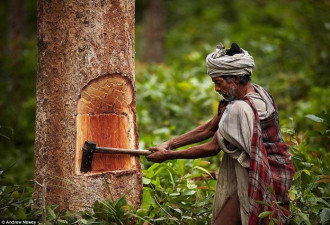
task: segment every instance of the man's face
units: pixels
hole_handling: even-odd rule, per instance
[[[222,95],[225,100],[227,101],[231,101],[237,98],[238,94],[238,88],[236,83],[232,80],[228,82],[228,81],[220,77],[211,78],[215,85],[215,91]]]

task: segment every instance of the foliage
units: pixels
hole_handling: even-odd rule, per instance
[[[290,211],[291,210],[290,220],[296,224],[300,224],[303,222],[307,224],[316,224],[318,223],[325,224],[330,221],[330,206],[329,202],[330,194],[330,181],[329,177],[330,171],[330,156],[325,148],[329,144],[328,142],[330,123],[330,117],[328,113],[323,113],[321,118],[314,115],[308,115],[308,118],[313,119],[316,123],[320,123],[320,127],[318,131],[315,130],[307,132],[300,136],[294,133],[287,132],[287,142],[291,144],[290,149],[293,156],[293,160],[296,171],[294,177],[293,185],[289,191],[291,203]],[[316,139],[320,139],[317,142]]]
[[[188,130],[205,121],[210,119],[212,115],[216,112],[219,99],[216,98],[210,78],[204,74],[204,71],[198,66],[187,69],[174,65],[171,68],[164,65],[157,65],[149,66],[141,64],[137,61],[137,73],[136,77],[137,89],[137,108],[138,126],[140,133],[142,133],[140,141],[141,148],[157,143],[168,138],[173,135],[177,135]]]
[[[32,202],[31,197],[34,189],[30,186],[6,185],[1,182],[0,197],[0,218],[22,219],[35,218],[37,212],[29,206]],[[1,171],[0,179],[3,180],[3,176],[2,175],[3,171]]]
[[[1,184],[0,197],[0,217],[3,219],[15,219],[19,220],[26,219],[38,219],[40,224],[46,225],[59,224],[95,224],[106,225],[110,224],[117,225],[127,225],[130,221],[134,221],[135,215],[134,216],[135,209],[127,203],[125,196],[114,202],[107,200],[95,202],[92,210],[89,210],[77,212],[73,212],[69,210],[58,210],[58,205],[49,205],[42,207],[35,206],[31,196],[33,196],[33,190],[32,185],[27,186],[11,185],[6,187],[1,170],[0,180]]]
[[[322,86],[329,84],[326,67],[329,61],[328,49],[329,33],[329,1],[290,1],[282,0],[274,2],[269,2],[258,0],[251,2],[237,0],[229,2],[222,0],[199,1],[195,4],[189,4],[188,0],[168,1],[167,6],[171,13],[168,19],[167,49],[172,49],[168,53],[168,59],[172,64],[173,58],[181,60],[182,53],[186,54],[196,49],[200,52],[204,44],[208,43],[214,46],[221,41],[227,45],[233,42],[237,42],[252,53],[256,60],[256,74],[261,78],[276,75],[280,73],[291,74],[298,74],[302,72],[309,81],[314,80],[318,84]]]
[[[137,211],[137,214],[147,220],[155,224],[210,224],[211,218],[210,210],[212,206],[213,197],[216,181],[212,174],[205,168],[211,162],[199,159],[194,160],[177,160],[159,164],[154,164],[143,171],[144,175],[143,181],[144,187],[143,202],[140,210]]]

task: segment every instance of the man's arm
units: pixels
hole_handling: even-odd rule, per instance
[[[154,162],[160,163],[166,160],[175,159],[192,159],[206,157],[213,156],[219,153],[220,152],[220,148],[218,144],[216,135],[214,135],[212,140],[210,142],[197,146],[189,148],[185,150],[173,151],[169,151],[163,148],[158,147],[150,148],[150,150],[155,153],[153,153],[147,156],[146,155],[147,160]]]
[[[194,129],[182,135],[173,138],[165,142],[158,146],[158,147],[163,148],[167,150],[175,149],[184,146],[195,143],[200,142],[209,138],[213,136],[217,130],[218,129],[218,125],[220,118],[220,116],[216,115],[210,121],[202,125],[201,125]]]

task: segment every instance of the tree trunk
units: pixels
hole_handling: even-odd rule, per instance
[[[146,0],[147,4],[146,9],[144,16],[143,50],[142,61],[150,63],[154,62],[159,63],[163,62],[165,57],[165,30],[166,13],[164,4],[163,0]]]
[[[9,3],[8,24],[8,46],[7,44],[8,51],[11,57],[16,60],[19,55],[21,51],[23,40],[24,32],[25,18],[24,13],[25,15],[24,8],[24,1],[22,0],[10,0]]]
[[[136,207],[140,206],[142,195],[142,177],[139,158],[131,155],[105,154],[95,154],[92,165],[92,171],[88,173],[81,173],[80,168],[82,153],[81,148],[86,140],[94,141],[99,146],[138,149],[138,137],[136,124],[134,70],[134,56],[135,52],[134,39],[134,24],[135,4],[134,0],[122,1],[113,0],[109,1],[60,1],[38,0],[38,57],[36,130],[35,151],[35,186],[39,205],[52,204],[58,204],[60,209],[80,210],[92,205],[97,200],[110,199],[115,200],[125,195],[130,202]]]

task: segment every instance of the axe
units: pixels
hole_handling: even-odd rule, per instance
[[[151,151],[147,150],[141,150],[125,149],[117,148],[101,147],[97,147],[95,142],[89,141],[85,141],[85,143],[82,149],[82,156],[81,167],[80,171],[83,173],[90,172],[91,170],[94,153],[98,153],[117,154],[123,154],[142,155],[148,155],[152,153]]]

